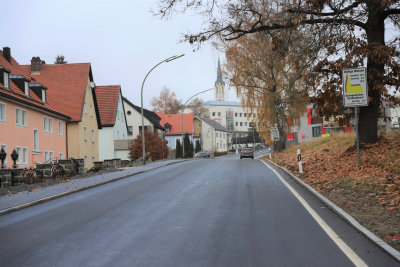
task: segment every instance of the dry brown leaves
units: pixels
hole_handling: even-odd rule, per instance
[[[300,144],[303,166],[303,174],[299,174],[298,169],[298,164],[295,149],[292,148],[280,153],[273,153],[273,161],[288,169],[297,176],[320,192],[335,190],[351,189],[356,193],[360,193],[360,196],[377,199],[381,205],[386,206],[390,210],[400,210],[400,132],[394,132],[381,136],[377,144],[362,144],[360,147],[360,158],[361,166],[357,167],[357,157],[356,150],[354,145],[340,145],[340,143],[347,143],[337,138],[328,137],[333,141],[320,140],[321,144],[315,143],[313,145],[301,146]],[[354,139],[354,135],[347,136],[343,135],[339,138],[350,138],[350,144]]]

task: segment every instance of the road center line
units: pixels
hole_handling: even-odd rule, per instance
[[[328,235],[343,252],[356,266],[368,266],[337,234],[331,229],[328,225],[297,192],[291,185],[286,182],[280,174],[265,162],[261,160],[261,161],[276,174],[281,181],[292,193],[306,209],[314,219]]]

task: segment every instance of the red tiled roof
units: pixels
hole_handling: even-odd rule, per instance
[[[120,85],[109,85],[107,86],[96,86],[95,91],[100,118],[101,126],[113,126],[115,123],[116,114],[119,94],[120,90]]]
[[[0,82],[0,95],[9,99],[16,101],[53,113],[66,119],[70,119],[65,110],[58,106],[53,99],[46,94],[46,104],[29,88],[29,96],[25,95],[24,91],[18,87],[12,79],[9,79],[9,89],[5,88]],[[0,50],[0,66],[1,66],[11,71],[10,75],[20,75],[31,81],[36,82],[34,78],[31,77],[29,71],[26,70],[24,66],[20,65],[12,56],[11,58],[11,62],[8,62],[3,56],[3,51]]]
[[[171,128],[169,132],[165,132],[165,135],[178,135],[182,134],[182,121],[181,114],[165,114],[157,111],[157,115],[161,118],[160,124],[165,127],[166,122],[167,123],[171,125]],[[187,114],[183,114],[183,124],[184,134],[192,134],[193,132],[193,116],[192,112]]]
[[[90,63],[75,63],[71,64],[42,64],[40,74],[36,74],[30,75],[40,83],[48,87],[47,96],[53,99],[57,103],[62,106],[66,112],[72,119],[72,121],[80,121],[83,109],[84,97],[87,86],[88,80],[91,76],[91,68]],[[25,70],[30,72],[30,65],[24,65],[23,67]]]

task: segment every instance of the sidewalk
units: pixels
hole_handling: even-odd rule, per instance
[[[123,169],[123,170],[114,172],[106,173],[84,178],[73,179],[67,182],[46,187],[30,192],[26,191],[16,194],[4,196],[0,198],[0,215],[31,206],[47,201],[73,193],[111,182],[137,174],[155,169],[172,164],[184,161],[186,160],[168,160],[164,161],[158,161],[141,166]]]

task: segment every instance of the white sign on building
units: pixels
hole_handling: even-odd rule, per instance
[[[343,89],[343,98],[345,107],[352,107],[367,106],[368,104],[367,76],[366,68],[350,68],[348,69],[343,69],[342,73]]]

